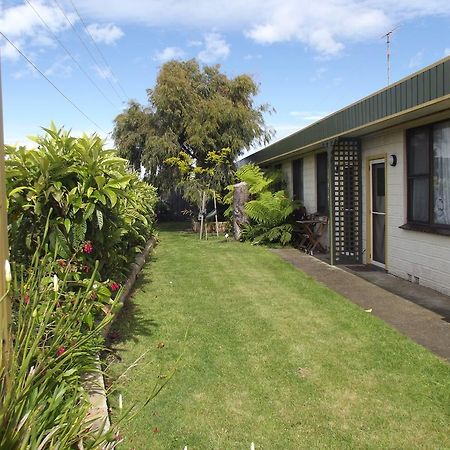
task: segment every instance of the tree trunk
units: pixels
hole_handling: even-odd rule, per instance
[[[234,237],[236,240],[240,240],[241,235],[243,227],[248,223],[248,218],[245,212],[245,204],[248,200],[249,196],[247,183],[242,182],[235,185],[234,184],[233,204],[233,227]]]

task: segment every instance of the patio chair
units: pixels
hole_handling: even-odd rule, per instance
[[[297,222],[308,218],[307,209],[303,205],[293,212],[294,223],[293,228],[293,235],[296,242],[299,243],[295,246],[299,249],[306,250],[308,246],[309,242],[309,236],[305,225]]]
[[[322,216],[317,214],[315,218],[317,222],[312,228],[313,231],[309,237],[310,244],[307,252],[311,255],[313,255],[316,248],[323,252],[325,252],[324,248],[320,242],[320,239],[323,235],[327,228],[328,222],[328,216]]]

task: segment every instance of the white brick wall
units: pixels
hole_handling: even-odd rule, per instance
[[[366,223],[367,215],[367,161],[372,157],[384,154],[397,154],[397,167],[392,167],[386,164],[387,178],[387,223],[386,234],[387,244],[386,267],[389,272],[400,277],[408,279],[408,275],[419,278],[419,284],[429,287],[446,294],[450,295],[450,236],[443,236],[399,229],[406,221],[406,204],[407,200],[404,137],[404,130],[398,130],[363,138],[362,142],[363,224],[363,244],[366,249],[368,224]],[[366,263],[370,260],[366,250],[364,254]]]

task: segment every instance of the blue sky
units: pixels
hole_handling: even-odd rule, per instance
[[[8,43],[1,39],[5,140],[9,144],[26,143],[26,136],[36,134],[52,120],[78,133],[95,131],[105,138],[112,129],[113,120],[130,98],[146,103],[146,89],[153,86],[159,67],[169,58],[186,59],[195,57],[205,64],[220,64],[229,77],[244,73],[251,74],[261,86],[257,102],[271,104],[277,111],[266,119],[276,132],[275,141],[386,85],[386,45],[382,35],[397,26],[392,38],[391,51],[391,81],[395,81],[429,64],[450,54],[450,2],[446,0],[373,0],[357,1],[323,0],[315,5],[307,0],[264,1],[248,0],[244,2],[236,0],[126,0],[29,0],[51,29],[51,34],[27,2],[1,1],[0,29],[47,75],[49,79],[100,127],[95,126],[70,104],[15,52]],[[109,65],[105,65],[74,9],[74,4]],[[93,60],[61,12],[59,4],[95,58]],[[60,40],[89,76],[91,82],[53,37]]]

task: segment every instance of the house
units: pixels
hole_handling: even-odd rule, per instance
[[[375,264],[395,275],[450,295],[450,57],[447,57],[318,121],[311,125],[245,158],[241,163],[253,162],[263,167],[282,167],[290,195],[302,201],[309,212],[318,212],[328,216],[328,248],[332,264]]]

